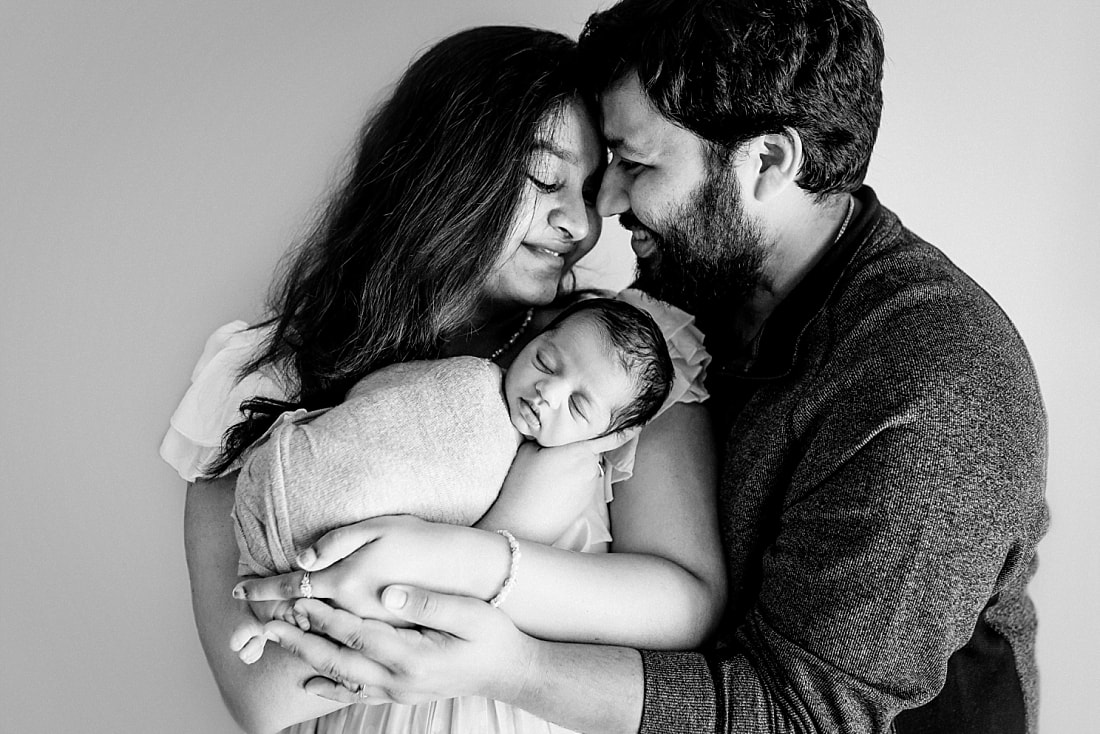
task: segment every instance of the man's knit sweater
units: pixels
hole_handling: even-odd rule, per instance
[[[642,652],[646,680],[642,732],[1035,732],[1037,715],[1037,683],[1034,656],[1035,615],[1025,587],[1035,568],[1035,549],[1048,524],[1044,498],[1047,424],[1031,361],[1014,327],[994,301],[942,254],[907,230],[865,187],[857,195],[863,210],[853,226],[769,318],[742,367],[712,366],[708,381],[723,463],[718,507],[728,567],[730,602],[714,644],[700,653]]]

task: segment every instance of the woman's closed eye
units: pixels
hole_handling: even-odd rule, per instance
[[[545,194],[552,194],[561,190],[565,185],[559,181],[550,182],[544,181],[532,174],[528,174],[528,178],[535,187],[536,189]]]
[[[577,418],[586,422],[588,422],[588,418],[583,409],[579,401],[575,396],[571,396],[569,400],[569,405],[571,413]]]

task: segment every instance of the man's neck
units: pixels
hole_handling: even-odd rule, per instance
[[[765,265],[768,287],[771,292],[771,310],[788,295],[839,239],[857,213],[858,203],[855,198],[847,194],[837,195],[824,204],[813,204],[808,196],[799,192],[798,197],[782,208],[773,216],[774,247]]]
[[[774,218],[779,222],[771,228],[775,235],[774,245],[765,266],[765,279],[752,298],[739,304],[730,304],[730,309],[719,309],[698,319],[700,329],[708,336],[706,343],[716,361],[727,366],[747,364],[754,356],[754,343],[771,315],[840,238],[857,215],[859,206],[854,196],[840,195],[824,205],[796,206]]]

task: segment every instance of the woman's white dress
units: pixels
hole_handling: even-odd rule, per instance
[[[224,431],[243,417],[239,410],[240,402],[254,396],[286,398],[289,383],[272,369],[250,374],[238,382],[238,374],[267,334],[262,330],[249,330],[245,322],[235,321],[220,328],[211,335],[192,374],[191,385],[173,415],[160,449],[162,457],[187,481],[194,481],[219,451]],[[568,731],[509,705],[478,697],[463,697],[412,705],[353,705],[323,717],[293,726],[286,732],[300,734],[564,734]],[[708,396],[702,384],[709,359],[693,317],[676,308],[628,288],[617,297],[649,312],[665,334],[675,370],[675,382],[663,410],[672,404],[702,402]],[[553,546],[580,552],[607,552],[611,536],[607,504],[613,499],[612,486],[632,475],[637,438],[605,455],[604,485],[593,488],[592,502]]]

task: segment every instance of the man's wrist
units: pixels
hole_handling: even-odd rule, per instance
[[[570,729],[589,731],[636,733],[640,725],[644,692],[644,675],[640,652],[624,647],[546,641],[523,635],[524,642],[500,669],[501,673],[491,684],[489,697],[502,701]]]

